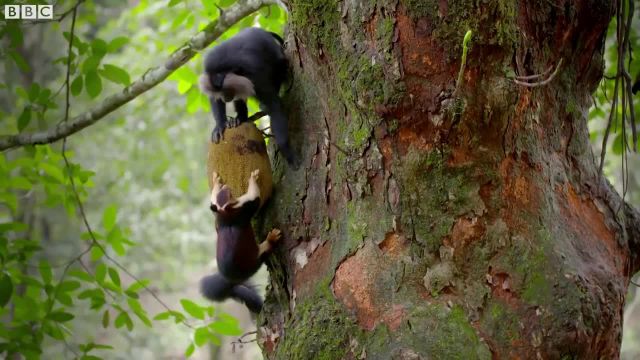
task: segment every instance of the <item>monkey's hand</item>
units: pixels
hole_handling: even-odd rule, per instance
[[[274,227],[268,234],[266,238],[266,241],[273,245],[280,241],[282,237],[282,233],[279,229],[275,228]]]
[[[216,126],[213,130],[211,134],[211,140],[212,142],[217,144],[221,140],[223,139],[224,128],[223,128]]]

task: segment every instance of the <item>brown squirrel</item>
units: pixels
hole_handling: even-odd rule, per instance
[[[233,198],[230,189],[227,185],[223,185],[219,175],[213,171],[213,185],[210,208],[216,216],[217,246],[217,253],[216,258],[219,272],[202,278],[200,285],[202,295],[213,301],[222,301],[228,298],[232,298],[245,304],[251,312],[258,313],[262,310],[263,301],[259,294],[247,283],[248,279],[257,272],[265,257],[282,236],[280,230],[274,229],[269,232],[265,241],[258,245],[251,224],[251,219],[260,207],[260,190],[257,183],[259,170],[254,170],[250,176],[246,193],[237,198]]]

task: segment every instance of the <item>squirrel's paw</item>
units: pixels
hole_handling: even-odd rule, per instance
[[[267,238],[267,240],[268,242],[273,244],[279,242],[282,237],[282,232],[278,229],[273,229],[268,233]]]

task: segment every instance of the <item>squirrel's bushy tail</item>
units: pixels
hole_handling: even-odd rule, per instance
[[[200,286],[200,290],[203,296],[210,300],[218,302],[223,301],[229,298],[232,298],[245,304],[249,310],[255,313],[259,313],[261,311],[263,303],[262,299],[258,293],[250,286],[244,283],[234,283],[225,278],[222,274],[216,272],[215,274],[206,276],[201,279]]]

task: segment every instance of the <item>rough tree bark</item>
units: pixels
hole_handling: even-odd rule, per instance
[[[291,24],[287,41],[295,79],[287,98],[292,138],[304,161],[300,171],[290,170],[279,157],[274,170],[275,193],[260,224],[266,229],[278,225],[286,234],[284,243],[270,262],[271,284],[259,326],[259,340],[268,358],[293,359],[565,358],[596,359],[619,357],[623,306],[630,275],[639,270],[640,219],[598,175],[585,124],[590,97],[602,76],[602,51],[606,28],[615,10],[614,1],[408,0],[289,0]],[[544,86],[530,88],[514,84],[513,75],[538,75],[563,60],[556,77]],[[456,89],[463,36],[469,28],[474,34],[462,82]]]

